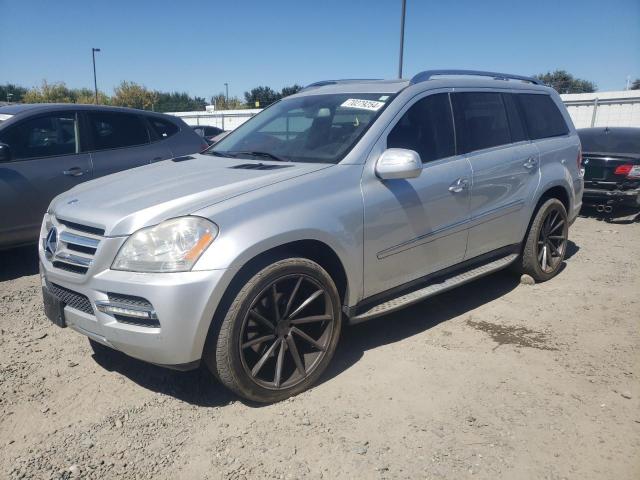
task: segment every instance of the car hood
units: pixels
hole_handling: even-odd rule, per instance
[[[51,204],[50,211],[60,219],[104,229],[106,237],[128,235],[143,227],[156,224],[166,219],[189,214],[206,207],[245,193],[333,166],[324,164],[290,163],[235,159],[194,154],[121,172],[83,183],[60,195]]]

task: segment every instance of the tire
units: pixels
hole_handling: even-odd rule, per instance
[[[297,394],[311,387],[325,370],[335,352],[341,331],[341,315],[340,298],[334,283],[328,273],[319,264],[304,258],[286,258],[275,262],[258,271],[242,286],[234,297],[221,322],[213,321],[210,347],[205,349],[204,360],[214,375],[228,388],[245,399],[262,403],[276,402]]]
[[[524,243],[521,257],[519,261],[518,271],[529,275],[537,282],[543,282],[551,279],[561,270],[566,252],[568,233],[568,219],[566,210],[562,202],[555,198],[550,198],[544,202],[535,214]]]

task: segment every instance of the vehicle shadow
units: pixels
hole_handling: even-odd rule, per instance
[[[359,361],[367,350],[400,341],[425,331],[441,323],[466,313],[484,304],[497,299],[516,288],[519,283],[518,276],[508,271],[502,271],[424,301],[400,311],[354,326],[344,326],[338,349],[327,372],[323,376],[319,383],[324,383],[339,375]],[[119,373],[144,388],[173,397],[191,404],[208,407],[223,406],[235,401],[240,401],[251,408],[257,408],[263,405],[241,399],[224,388],[204,366],[190,372],[177,372],[134,359],[116,351],[105,351],[93,356],[94,360],[104,369]]]
[[[30,246],[19,247],[6,250],[0,251],[0,282],[12,280],[25,276],[37,274],[39,269],[37,245],[28,245]]]

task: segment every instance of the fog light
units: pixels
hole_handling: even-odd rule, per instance
[[[97,309],[102,312],[113,315],[117,315],[136,318],[153,320],[157,320],[157,316],[154,310],[150,310],[143,307],[135,307],[115,304],[107,302],[101,302],[99,300],[96,304]]]

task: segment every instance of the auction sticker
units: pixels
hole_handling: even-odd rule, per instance
[[[385,105],[384,102],[376,101],[372,100],[356,99],[349,99],[341,104],[341,107],[348,108],[361,109],[365,110],[376,111]]]

